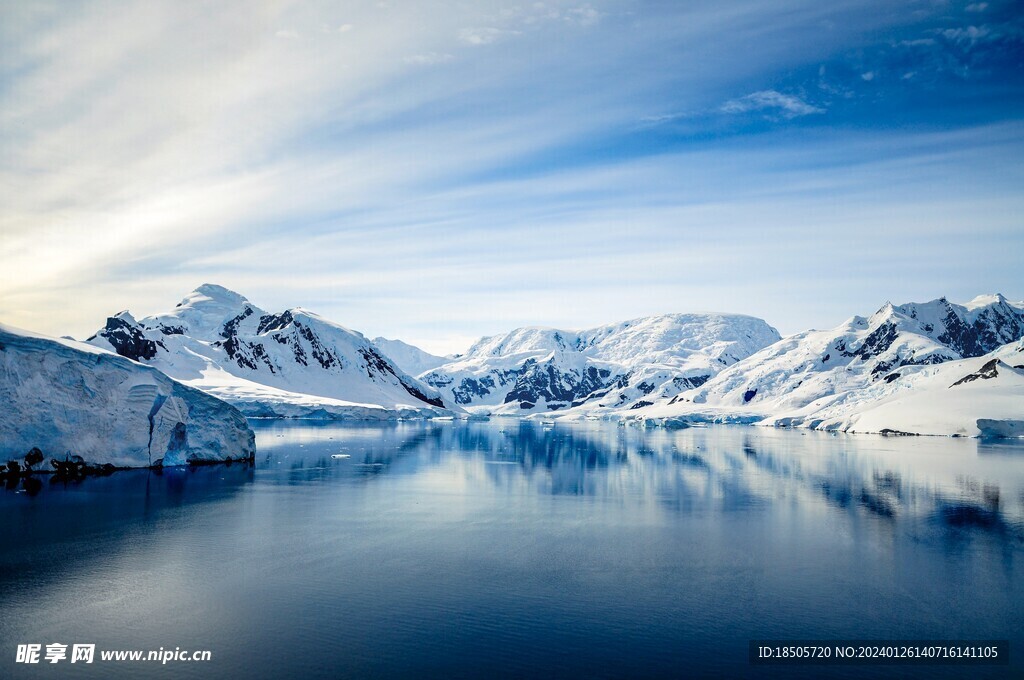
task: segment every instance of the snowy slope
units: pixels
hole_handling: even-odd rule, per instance
[[[415,376],[436,368],[452,360],[452,357],[444,357],[431,354],[415,346],[396,339],[389,339],[382,337],[372,339],[373,344],[377,347],[400,368],[410,375]]]
[[[977,361],[962,361],[994,352],[1010,352],[1024,332],[1024,309],[998,295],[980,297],[962,306],[942,300],[896,306],[887,303],[869,318],[855,317],[831,331],[810,331],[787,337],[725,370],[704,385],[644,410],[643,417],[687,416],[695,420],[733,421],[856,431],[902,430],[927,434],[979,433],[977,425],[968,414],[981,413],[977,417],[1005,418],[1024,409],[1002,386],[1015,380],[1012,368],[997,383],[984,383],[947,392],[943,382],[976,368]],[[973,400],[980,409],[961,410],[962,415],[943,422],[930,417],[897,427],[910,410],[897,417],[892,395],[910,392],[933,393],[932,397],[920,396],[917,408],[926,410],[933,401],[936,408],[953,409],[953,400]],[[975,391],[991,391],[1000,386],[994,402],[984,401]],[[892,421],[880,416],[884,413],[893,414]]]
[[[419,377],[461,405],[483,407],[492,412],[522,414],[567,409],[636,408],[702,384],[719,371],[780,338],[777,332],[760,319],[739,315],[711,314],[673,314],[636,319],[580,332],[530,327],[482,339],[457,359]]]
[[[813,412],[810,417],[819,429],[855,432],[883,432],[967,436],[1024,437],[1024,344],[1011,343],[981,358],[966,359],[928,367],[913,367],[891,383],[879,382],[848,399]],[[796,415],[793,422],[782,421],[782,425],[801,424],[802,417]]]
[[[0,448],[0,462],[21,457],[32,447],[39,447],[48,458],[62,459],[68,453],[81,456],[87,463],[123,466],[147,466],[162,460],[164,465],[180,465],[192,460],[244,459],[254,453],[254,436],[239,410],[207,394],[178,383],[158,371],[86,344],[43,336],[0,325]]]
[[[437,392],[404,372],[362,335],[299,308],[270,315],[235,292],[207,283],[185,297],[173,310],[136,321],[127,311],[108,319],[106,326],[87,341],[157,368],[180,381],[236,404],[248,416],[350,418],[426,417],[451,413]]]

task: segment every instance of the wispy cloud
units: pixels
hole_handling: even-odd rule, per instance
[[[720,110],[725,113],[736,114],[759,111],[789,119],[802,116],[825,113],[825,109],[813,105],[794,95],[785,94],[772,90],[764,90],[749,94],[739,98],[730,100],[721,105]]]
[[[927,60],[944,51],[965,60],[956,42],[980,24],[992,30],[970,53],[981,61],[989,44],[1014,56],[998,3],[956,25],[943,10],[920,20],[882,0],[839,6],[804,0],[770,3],[649,5],[629,0],[443,3],[223,2],[207,6],[142,0],[113,3],[1,3],[0,27],[0,320],[47,332],[86,335],[117,309],[155,312],[204,279],[235,287],[269,307],[302,304],[368,333],[421,338],[477,335],[521,323],[585,325],[657,311],[716,308],[761,314],[791,330],[820,323],[823,308],[867,309],[901,291],[850,288],[856,268],[821,255],[822,251],[900,269],[908,297],[1013,288],[1020,235],[1020,89],[1000,63],[953,91]],[[875,115],[896,100],[904,127],[897,136]],[[908,91],[930,99],[916,110],[897,99]],[[908,264],[904,254],[927,242],[928,258]],[[786,124],[750,125],[766,118]]]
[[[476,27],[474,28],[464,28],[459,33],[459,40],[466,44],[475,46],[491,44],[503,38],[519,34],[519,31],[490,27]]]
[[[951,41],[961,44],[972,45],[990,36],[992,32],[988,26],[978,26],[970,25],[970,26],[945,29],[941,31],[941,35]]]
[[[409,64],[424,65],[431,65],[449,62],[454,59],[454,55],[447,53],[429,52],[429,53],[413,55],[405,58],[405,62]]]

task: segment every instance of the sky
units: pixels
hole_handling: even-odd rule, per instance
[[[887,301],[967,300],[986,292],[1024,300],[1024,18],[1015,2],[787,0],[718,2],[419,0],[308,2],[48,2],[0,0],[0,322],[45,333],[86,338],[122,308],[141,316],[167,310],[203,282],[226,285],[270,312],[301,306],[367,335],[400,338],[439,354],[464,350],[474,339],[525,325],[583,328],[651,314],[693,311],[737,312],[763,317],[785,334],[836,325],[853,314],[869,314]]]

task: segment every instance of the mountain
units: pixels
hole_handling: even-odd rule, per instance
[[[498,413],[521,414],[578,408],[640,408],[704,383],[721,370],[779,339],[777,331],[760,319],[739,315],[717,314],[672,314],[641,318],[578,332],[534,327],[517,329],[502,335],[484,338],[455,360],[418,376],[457,404],[476,407]]]
[[[22,458],[30,448],[39,447],[46,457],[63,460],[66,454],[81,456],[87,464],[135,467],[151,465],[159,461],[168,466],[200,460],[246,459],[255,452],[254,436],[240,411],[220,400],[174,381],[158,371],[84,343],[46,337],[0,324],[0,461]]]
[[[966,304],[954,304],[943,298],[925,303],[910,303],[897,306],[887,303],[869,318],[856,316],[830,331],[809,331],[790,336],[727,368],[699,388],[688,390],[646,410],[640,417],[685,416],[695,420],[723,420],[863,432],[868,423],[891,422],[873,416],[865,421],[863,413],[890,403],[896,393],[952,389],[944,383],[978,368],[977,361],[964,361],[987,356],[986,361],[1012,355],[1017,342],[1024,334],[1024,305],[1009,302],[1001,295],[981,296]],[[963,422],[930,433],[979,432],[977,422]],[[996,383],[982,383],[942,395],[966,394],[995,387]],[[1007,402],[1008,409],[1024,418],[1024,401]],[[1015,369],[1010,367],[997,384],[1012,383]],[[876,431],[901,428],[879,426]],[[1006,410],[998,405],[993,412]],[[940,364],[943,370],[930,370]]]
[[[842,400],[809,414],[819,429],[854,432],[911,433],[958,436],[1024,437],[1024,342],[1007,344],[982,357],[949,362],[935,366],[914,367],[891,382],[876,382],[854,398]],[[798,418],[773,424],[779,425],[802,425],[802,420]]]
[[[331,322],[298,307],[274,314],[265,312],[239,294],[217,285],[204,284],[185,297],[173,310],[136,321],[127,311],[113,316],[88,342],[157,368],[177,380],[229,401],[250,417],[287,417],[389,419],[396,417],[429,417],[451,413],[438,392],[407,374],[361,334]]]
[[[373,344],[392,360],[397,366],[410,375],[416,376],[440,366],[453,359],[451,357],[443,357],[431,354],[415,346],[396,339],[389,339],[382,337],[372,339]]]

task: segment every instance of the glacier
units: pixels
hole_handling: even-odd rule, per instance
[[[173,466],[203,461],[243,460],[255,455],[255,437],[241,412],[221,400],[175,381],[159,371],[85,343],[52,338],[0,324],[0,452],[0,461],[20,459],[35,446],[49,459],[63,460],[78,455],[88,464],[122,467]]]

